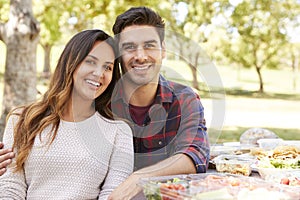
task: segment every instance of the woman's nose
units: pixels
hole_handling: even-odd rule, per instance
[[[95,76],[102,77],[104,76],[104,69],[101,67],[97,67],[93,72],[92,74]]]

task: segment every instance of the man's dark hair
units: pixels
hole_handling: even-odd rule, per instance
[[[115,22],[113,26],[113,31],[117,41],[119,40],[119,36],[122,30],[126,28],[127,26],[136,25],[147,25],[155,27],[157,31],[160,38],[161,42],[164,40],[165,30],[165,24],[161,16],[151,9],[146,7],[141,6],[143,7],[133,7],[117,17]]]

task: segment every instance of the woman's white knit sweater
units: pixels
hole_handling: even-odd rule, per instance
[[[121,121],[114,121],[103,118],[97,111],[92,117],[80,122],[71,122],[61,121],[57,135],[53,143],[49,146],[50,127],[46,128],[41,135],[41,140],[37,135],[34,145],[22,171],[15,173],[13,171],[14,160],[4,175],[0,176],[0,199],[30,199],[45,200],[49,199],[58,200],[69,200],[102,199],[106,199],[111,192],[132,173],[134,160],[133,155],[133,139],[130,127],[125,123]],[[14,116],[9,119],[6,127],[3,140],[6,148],[12,147],[13,142],[13,127],[18,117]]]

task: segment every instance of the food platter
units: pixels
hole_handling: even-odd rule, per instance
[[[242,144],[239,142],[234,142],[212,145],[211,150],[210,168],[207,173],[146,178],[141,179],[140,186],[142,186],[144,194],[148,200],[175,200],[226,199],[230,200],[261,199],[284,200],[288,199],[295,200],[300,200],[300,141],[282,141],[272,137],[269,141],[263,141],[267,143],[278,142],[276,145],[261,145],[259,141],[257,145]]]
[[[251,149],[256,147],[258,146],[243,144],[238,143],[240,142],[230,142],[226,143],[213,145],[210,147],[210,160],[220,155],[239,155],[249,153]]]
[[[211,161],[215,166],[217,172],[229,173],[234,174],[238,174],[246,176],[248,176],[252,173],[252,169],[251,167],[256,161],[255,157],[254,156],[246,155],[220,155],[216,157]]]
[[[252,154],[257,157],[257,162],[252,165],[252,169],[257,171],[262,179],[274,183],[279,183],[287,185],[292,186],[300,187],[300,149],[298,146],[288,145],[284,145],[282,146],[278,146],[271,150],[256,149],[251,152]]]
[[[255,179],[257,178],[243,176],[224,173],[206,173],[204,174],[193,174],[182,176],[166,176],[141,179],[140,184],[143,187],[145,196],[149,200],[196,200],[207,199],[205,200],[213,199],[234,200],[255,199],[259,195],[265,199],[280,200],[295,199],[299,199],[300,195],[300,190],[296,189],[292,189],[279,184],[272,184],[261,179]]]

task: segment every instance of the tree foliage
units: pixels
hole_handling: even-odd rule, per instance
[[[263,81],[261,70],[264,67],[278,68],[279,62],[278,51],[282,48],[289,42],[286,27],[286,21],[291,20],[295,17],[295,13],[289,11],[290,9],[299,7],[299,3],[292,1],[287,1],[273,0],[269,1],[259,0],[245,0],[237,5],[232,5],[228,2],[222,4],[223,8],[230,13],[230,17],[228,19],[228,23],[224,27],[227,31],[229,37],[225,40],[223,40],[223,45],[222,52],[231,62],[235,62],[247,68],[255,67],[260,82],[259,92],[264,92]]]
[[[167,26],[169,30],[167,39],[169,39],[167,49],[171,49],[173,51],[172,54],[178,55],[180,59],[187,63],[192,73],[193,78],[192,85],[194,88],[199,90],[198,72],[201,66],[206,66],[208,63],[208,56],[205,51],[198,45],[208,40],[208,35],[205,35],[205,31],[206,27],[210,25],[212,17],[214,16],[215,10],[215,3],[211,0],[205,1],[191,0],[193,1],[177,0],[172,5],[171,9],[172,11],[172,15],[168,17],[168,22],[169,22]],[[177,16],[183,13],[181,12],[185,12],[186,15],[179,18]]]

